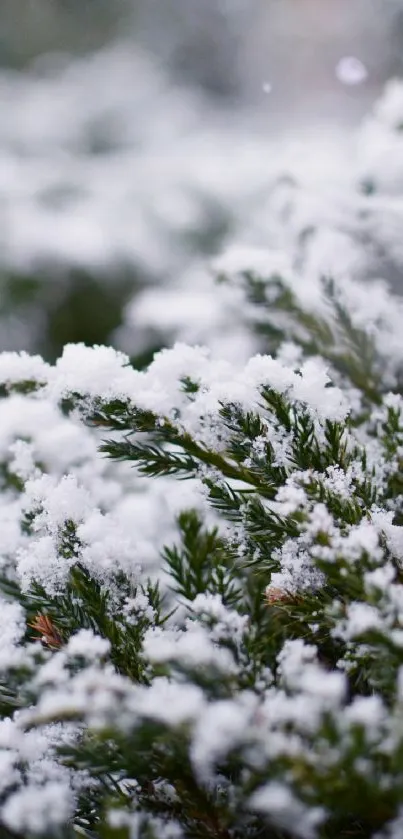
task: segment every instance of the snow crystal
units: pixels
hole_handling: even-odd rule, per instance
[[[293,640],[287,640],[284,644],[282,649],[278,656],[280,671],[286,679],[287,683],[293,684],[295,678],[299,679],[303,668],[309,663],[316,662],[317,650],[315,646],[306,644],[300,639]]]
[[[287,340],[282,342],[277,351],[276,356],[279,362],[285,366],[292,368],[294,370],[301,367],[303,352],[302,347],[290,340]]]
[[[0,453],[6,458],[9,452],[15,458],[17,452],[22,454],[25,443],[28,458],[29,440],[32,447],[31,452],[36,464],[41,463],[44,468],[53,473],[59,473],[60,477],[67,472],[78,469],[91,459],[91,478],[106,472],[105,467],[97,454],[97,443],[90,431],[72,417],[66,418],[58,408],[52,404],[40,394],[36,397],[30,398],[17,394],[13,394],[0,401]]]
[[[91,508],[91,500],[90,495],[84,488],[79,486],[77,479],[71,475],[66,475],[58,482],[48,475],[41,475],[40,477],[27,481],[25,488],[25,511],[40,511],[35,518],[34,529],[39,531],[43,528],[52,533],[56,532],[68,521],[80,522]]]
[[[228,753],[241,743],[248,740],[248,730],[253,712],[256,706],[256,698],[251,695],[240,696],[238,700],[223,700],[212,703],[201,713],[196,723],[191,748],[191,759],[197,774],[204,780],[208,777],[215,763],[225,758]]]
[[[333,518],[329,512],[325,504],[321,503],[315,503],[309,513],[309,517],[305,527],[307,534],[314,536],[314,537],[321,533],[325,533],[331,536],[335,530]]]
[[[83,344],[69,344],[64,347],[63,353],[48,377],[49,381],[49,392],[53,398],[59,400],[73,393],[84,394],[94,398],[102,394],[104,398],[115,398],[120,396],[124,399],[127,398],[127,382],[133,378],[133,370],[124,367],[129,364],[129,358],[124,354],[117,351],[110,347],[87,347]]]
[[[382,532],[386,538],[387,545],[393,556],[397,559],[399,566],[403,566],[403,527],[392,524],[391,519],[393,518],[393,514],[383,511],[375,511],[372,516],[374,524],[381,534]]]
[[[382,560],[382,552],[379,540],[379,531],[372,521],[363,519],[359,524],[350,528],[345,538],[342,539],[339,549],[348,559],[351,562],[358,560],[362,557],[363,552],[367,553],[373,561]]]
[[[342,726],[359,725],[365,728],[368,739],[372,739],[376,740],[379,735],[379,730],[386,717],[386,708],[382,701],[381,697],[375,695],[371,696],[355,697],[350,705],[345,708],[340,721]]]
[[[334,421],[342,421],[347,415],[349,411],[349,406],[345,396],[339,388],[335,387],[328,387],[330,380],[325,367],[322,361],[315,359],[311,359],[303,364],[300,371],[301,376],[297,377],[293,385],[293,392],[294,398],[304,403],[313,410],[323,419],[328,419]]]
[[[18,752],[8,751],[2,749],[0,751],[0,790],[2,794],[15,785],[19,785],[21,781],[21,771],[17,768],[18,760]],[[16,746],[15,738],[13,738],[13,745]]]
[[[24,481],[26,481],[31,478],[39,477],[39,470],[35,463],[35,451],[33,445],[23,440],[18,440],[9,446],[9,451],[12,456],[12,459],[10,463],[10,470],[16,475]]]
[[[280,828],[291,831],[302,839],[313,839],[317,834],[317,828],[325,818],[325,811],[320,808],[308,807],[297,799],[289,787],[278,781],[271,781],[253,794],[250,800],[250,807],[266,814],[273,823]]]
[[[119,675],[111,665],[103,664],[101,668],[98,664],[88,666],[71,677],[66,667],[67,657],[63,650],[53,655],[50,661],[41,670],[47,670],[49,687],[41,692],[37,704],[33,709],[25,711],[21,715],[21,723],[30,725],[48,723],[54,719],[67,718],[71,715],[73,719],[82,718],[91,727],[102,728],[113,723],[124,728],[127,724],[127,703],[133,699],[133,689],[130,682]]]
[[[248,616],[240,615],[237,611],[229,609],[224,606],[221,596],[217,595],[199,593],[191,603],[191,608],[192,614],[209,618],[214,622],[210,632],[211,637],[214,642],[229,640],[234,643],[240,644],[248,624]]]
[[[337,465],[330,465],[326,468],[326,472],[322,479],[323,486],[330,491],[336,493],[346,499],[350,498],[352,493],[352,484],[353,478],[352,469],[346,470]]]
[[[340,624],[334,634],[341,636],[346,640],[354,639],[372,630],[382,630],[383,626],[381,616],[375,607],[367,603],[361,602],[353,602],[347,606],[347,615],[344,625]]]
[[[366,590],[370,591],[376,589],[382,592],[387,592],[396,576],[396,570],[390,562],[382,566],[371,571],[367,571],[364,578]]]
[[[0,604],[1,604],[0,613],[0,670],[8,668],[13,666],[18,667],[21,661],[22,650],[16,649],[16,645],[23,639],[26,629],[25,613],[21,605],[17,602],[8,602],[1,597]]]
[[[286,516],[296,512],[299,508],[304,507],[307,501],[307,497],[305,491],[294,483],[293,478],[288,478],[284,486],[281,486],[277,492],[275,499],[276,506],[275,508],[279,515]]]
[[[81,629],[69,638],[66,648],[66,654],[73,657],[77,656],[86,658],[89,661],[96,659],[105,657],[110,652],[110,642],[106,639],[94,634],[92,630],[86,629]]]
[[[349,86],[353,86],[361,84],[367,79],[368,72],[362,61],[356,57],[352,56],[345,56],[339,60],[335,70],[336,76],[339,80],[342,83]]]
[[[75,557],[64,557],[62,562],[58,552],[53,535],[45,535],[29,543],[29,547],[20,548],[17,552],[17,569],[22,591],[28,591],[34,579],[44,585],[49,593],[54,594],[60,591],[67,581],[70,569],[75,562]]]
[[[33,678],[33,685],[41,688],[47,685],[58,686],[67,684],[69,676],[67,667],[68,661],[64,648],[53,655],[38,669]]]
[[[318,699],[323,709],[327,707],[338,707],[344,698],[346,691],[346,682],[344,674],[336,672],[327,672],[316,663],[317,651],[315,646],[305,644],[300,638],[292,641],[286,641],[278,657],[280,675],[285,685],[292,690],[298,690]]]
[[[4,352],[0,354],[0,382],[7,385],[11,385],[32,382],[41,384],[47,381],[50,369],[48,364],[39,356],[32,356],[24,352],[17,353],[11,352]]]
[[[48,781],[47,783],[36,787],[30,786],[19,790],[8,798],[1,811],[4,823],[12,830],[20,832],[25,831],[41,835],[50,830],[54,830],[69,821],[73,812],[73,797],[68,785],[62,785],[57,782]]]
[[[147,718],[162,722],[171,726],[179,725],[187,721],[198,718],[202,711],[205,703],[203,692],[200,688],[192,684],[177,684],[169,682],[166,678],[155,678],[149,688],[139,688],[135,694],[134,706],[137,713]]]
[[[134,534],[130,535],[122,531],[113,513],[103,515],[100,511],[95,509],[87,516],[86,520],[80,523],[77,528],[77,537],[82,544],[80,555],[81,562],[99,580],[104,581],[113,576],[113,571],[119,568],[132,578],[136,577],[139,570],[139,562],[143,555],[142,551],[143,543],[136,540]]]
[[[307,551],[307,541],[305,535],[295,539],[286,539],[281,548],[277,549],[273,552],[273,558],[279,565],[281,570],[271,574],[271,584],[276,588],[294,594],[299,591],[316,590],[321,588],[324,583],[324,575],[320,570],[316,568],[313,562],[313,549]]]
[[[125,598],[122,609],[122,613],[125,617],[128,623],[137,624],[139,617],[144,618],[152,622],[155,617],[155,612],[146,595],[140,592],[138,592],[135,597],[129,597]]]
[[[226,673],[235,672],[234,660],[230,651],[215,644],[209,631],[201,625],[195,622],[188,621],[186,631],[177,629],[165,630],[158,628],[150,628],[146,633],[144,639],[144,652],[151,661],[161,663],[171,661],[177,661],[187,668],[213,668]]]

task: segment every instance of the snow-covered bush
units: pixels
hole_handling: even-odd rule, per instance
[[[403,822],[403,520],[402,516],[403,388],[402,303],[379,282],[370,286],[350,277],[312,279],[309,288],[298,280],[296,267],[277,251],[231,251],[216,264],[221,287],[243,298],[244,322],[267,350],[244,361],[223,359],[203,347],[180,343],[157,354],[146,370],[134,370],[127,356],[111,348],[68,345],[54,367],[35,355],[0,354],[1,554],[0,710],[1,834],[7,837],[156,837],[334,839],[344,836],[399,839]]]

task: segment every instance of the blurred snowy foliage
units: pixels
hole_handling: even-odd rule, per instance
[[[330,274],[353,271],[363,277],[382,276],[400,289],[403,254],[401,243],[403,168],[403,88],[398,80],[390,83],[380,101],[358,129],[345,131],[332,126],[300,131],[296,137],[268,136],[263,126],[252,131],[248,119],[221,105],[215,108],[201,93],[173,85],[149,57],[121,44],[63,65],[42,61],[29,75],[3,70],[0,92],[1,110],[5,116],[0,128],[2,348],[38,350],[53,357],[67,340],[114,341],[132,356],[177,338],[208,341],[211,324],[236,330],[219,290],[215,289],[206,263],[232,244],[283,250],[301,277],[326,270]]]
[[[207,263],[232,244],[285,250],[302,277],[313,271],[349,271],[353,264],[363,277],[381,276],[400,288],[402,256],[400,243],[403,95],[395,82],[360,129],[351,126],[381,91],[383,79],[400,68],[391,37],[398,29],[401,3],[375,0],[319,3],[315,0],[251,3],[144,2],[100,3],[94,21],[94,3],[36,2],[21,17],[10,0],[2,5],[0,168],[0,348],[38,351],[54,359],[67,341],[111,342],[142,360],[174,338],[222,343],[222,351],[249,353],[249,342],[234,323],[229,294],[215,288]],[[353,90],[337,79],[337,66],[348,57],[364,66],[369,77]]]

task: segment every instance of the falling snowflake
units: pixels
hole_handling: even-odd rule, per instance
[[[335,69],[336,76],[341,83],[349,86],[353,86],[361,84],[367,79],[368,75],[367,69],[360,59],[353,56],[347,56],[340,59]]]

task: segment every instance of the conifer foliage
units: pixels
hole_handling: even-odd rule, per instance
[[[321,280],[308,308],[296,281],[266,268],[253,266],[253,252],[229,273],[221,262],[219,280],[243,288],[246,318],[263,349],[243,366],[211,357],[205,348],[178,345],[157,354],[146,370],[134,370],[126,356],[110,348],[69,345],[54,367],[28,354],[0,355],[1,564],[0,657],[0,835],[16,839],[135,839],[335,839],[345,836],[397,839],[403,835],[403,491],[402,305],[381,285],[365,286]]]

